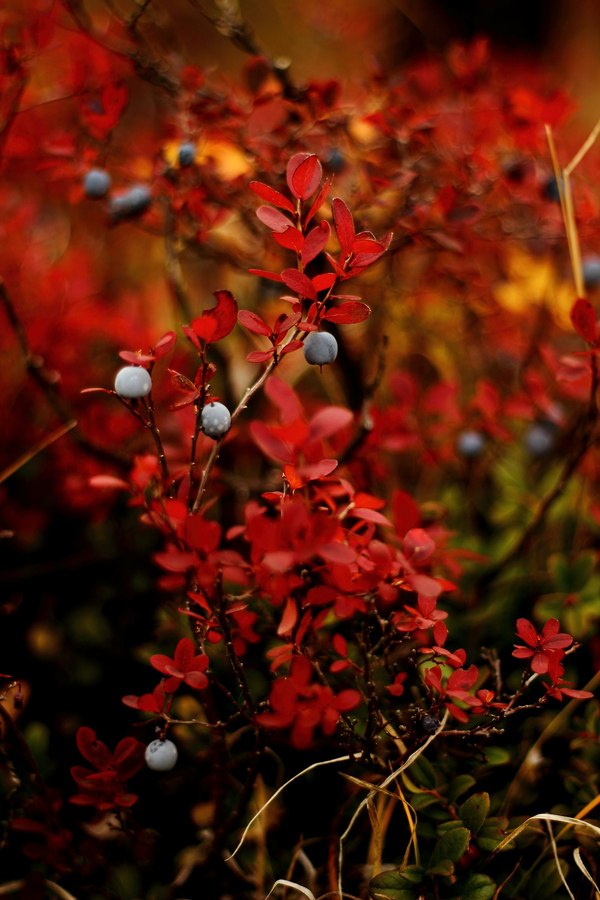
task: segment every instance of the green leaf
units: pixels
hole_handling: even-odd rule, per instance
[[[486,819],[490,808],[490,798],[488,792],[481,792],[472,795],[459,807],[459,816],[463,823],[468,828],[472,835],[476,835],[478,833]]]
[[[491,746],[486,748],[484,752],[487,760],[488,764],[493,766],[507,764],[510,760],[510,754],[506,749],[495,746]]]
[[[563,884],[555,860],[549,860],[538,868],[527,882],[526,895],[537,900],[548,900],[564,890]],[[569,868],[568,864],[563,860],[559,860],[561,869],[564,877],[568,874]]]
[[[438,798],[430,793],[416,793],[411,796],[410,801],[411,804],[415,810],[422,810],[438,802]]]
[[[408,771],[409,778],[419,786],[431,790],[437,787],[437,783],[436,772],[431,763],[421,755],[412,763]]]
[[[456,896],[463,900],[491,900],[496,892],[497,886],[488,875],[471,873],[459,887],[459,892]]]
[[[373,900],[416,900],[420,892],[415,888],[423,882],[424,871],[420,866],[412,865],[405,868],[381,873],[370,880],[369,891]]]
[[[477,834],[476,842],[478,847],[485,851],[494,851],[506,836],[507,826],[508,824],[506,820],[495,817],[489,817],[486,821]],[[511,842],[506,849],[513,849],[515,844]]]
[[[447,876],[453,875],[455,863],[448,859],[440,859],[435,865],[428,868],[427,873],[428,875]]]
[[[463,774],[453,778],[450,784],[448,792],[448,800],[453,804],[457,799],[460,796],[476,784],[476,780],[470,775]]]
[[[440,837],[450,831],[457,829],[463,829],[463,824],[460,820],[454,819],[447,819],[448,813],[449,812],[445,811],[445,821],[440,824],[437,829],[437,836]]]
[[[454,862],[458,861],[468,847],[470,836],[469,831],[460,825],[456,827],[448,828],[439,836],[429,861],[428,872],[433,873],[441,863],[449,861]],[[451,874],[447,872],[442,873],[437,871],[436,874]]]
[[[548,566],[559,591],[569,594],[580,591],[586,584],[593,572],[596,564],[595,554],[589,551],[584,551],[578,555],[576,559],[569,561],[563,554],[556,554],[548,560]]]

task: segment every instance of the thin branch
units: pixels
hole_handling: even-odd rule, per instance
[[[600,118],[586,140],[571,160],[565,167],[564,170],[565,174],[570,175],[580,163],[584,157],[591,148],[598,138],[600,134]]]
[[[6,468],[0,472],[0,484],[2,483],[46,448],[77,426],[77,422],[73,420],[55,430],[49,435],[36,444]]]
[[[371,410],[373,398],[381,383],[385,372],[386,360],[386,353],[389,341],[388,336],[383,334],[381,347],[378,356],[377,370],[371,382],[364,388],[363,397],[359,418],[358,428],[339,458],[337,465],[341,466],[350,461],[366,440],[373,429],[373,422],[371,416]]]
[[[197,9],[213,26],[218,32],[232,42],[237,49],[252,56],[259,56],[263,58],[273,74],[281,84],[285,96],[291,99],[299,99],[301,93],[291,80],[288,73],[288,66],[286,62],[272,58],[261,46],[248,22],[244,19],[239,6],[238,0],[214,0],[219,12],[209,11],[201,0],[189,0],[192,6]]]
[[[169,76],[161,67],[158,61],[149,54],[138,48],[133,50],[124,45],[108,44],[96,33],[91,19],[78,0],[63,0],[65,6],[79,29],[84,32],[97,45],[122,58],[130,61],[141,78],[153,84],[173,97],[177,96],[180,87],[178,82]],[[139,35],[135,34],[138,41]]]
[[[226,435],[216,440],[205,466],[196,497],[191,510],[192,514],[196,514],[201,506],[209,476],[219,456],[220,450]],[[274,358],[266,367],[262,374],[253,385],[247,388],[242,398],[234,410],[231,414],[232,423],[237,417],[247,406],[249,401],[261,388],[277,365],[279,360]]]
[[[144,0],[140,4],[138,10],[134,13],[129,22],[128,27],[131,32],[135,32],[137,27],[138,23],[143,16],[146,12],[153,0]]]

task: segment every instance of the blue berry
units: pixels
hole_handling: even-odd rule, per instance
[[[109,192],[111,185],[111,176],[103,169],[95,168],[90,170],[85,174],[83,183],[85,195],[89,198],[94,199],[103,198]]]
[[[559,186],[557,180],[554,176],[550,176],[546,181],[543,187],[542,192],[545,199],[552,202],[560,203],[560,195]]]
[[[208,404],[202,409],[201,420],[202,429],[206,435],[216,440],[222,437],[228,432],[231,425],[231,416],[229,411],[225,405],[219,402],[213,402]]]
[[[346,161],[343,152],[338,148],[333,148],[326,159],[326,163],[329,169],[334,173],[339,173],[345,167]]]
[[[135,185],[128,190],[112,198],[109,207],[110,213],[113,219],[118,220],[134,217],[140,215],[146,211],[150,205],[152,200],[152,195],[149,187],[145,185]]]
[[[485,438],[479,431],[473,430],[465,430],[459,434],[456,443],[457,452],[464,458],[473,459],[479,457],[483,451],[485,446]]]
[[[196,145],[190,142],[185,142],[179,146],[178,153],[178,162],[181,167],[188,167],[194,164],[196,156]]]
[[[152,386],[151,376],[147,370],[139,366],[130,365],[120,369],[115,378],[115,390],[119,396],[129,399],[135,399],[143,397],[150,393]]]
[[[595,288],[600,286],[600,256],[594,255],[590,255],[583,258],[582,263],[582,273],[585,287],[588,289]]]
[[[438,728],[440,723],[438,719],[430,714],[426,714],[423,718],[422,723],[423,728],[425,732],[431,734],[435,733]]]
[[[153,770],[158,771],[169,771],[175,766],[178,756],[178,751],[173,741],[156,739],[147,746],[145,753],[145,760],[148,767]]]
[[[557,427],[554,423],[544,420],[531,424],[524,437],[524,444],[529,453],[534,457],[540,457],[549,453],[554,448]]]
[[[338,350],[337,342],[334,336],[327,332],[310,332],[304,340],[303,350],[305,358],[308,363],[321,366],[332,363],[336,359]]]

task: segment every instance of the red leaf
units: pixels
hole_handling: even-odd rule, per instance
[[[201,316],[192,321],[191,326],[194,333],[207,344],[220,340],[229,334],[237,321],[237,304],[232,294],[226,290],[220,290],[214,293],[217,301],[216,306],[203,312]]]
[[[282,271],[281,278],[284,284],[289,288],[294,291],[300,296],[313,300],[317,300],[317,292],[311,280],[304,274],[295,269],[288,268]]]
[[[271,334],[271,329],[260,316],[253,312],[248,310],[240,310],[237,317],[239,323],[253,333],[268,336]]]
[[[410,529],[419,525],[421,520],[421,515],[418,507],[415,501],[408,493],[401,490],[395,490],[392,495],[392,506],[394,523],[397,534],[403,536]]]
[[[362,508],[358,507],[353,509],[349,513],[350,516],[381,525],[387,526],[391,526],[392,522],[387,517],[373,509],[367,508]]]
[[[283,278],[279,274],[259,269],[251,268],[247,271],[251,274],[271,280],[278,282],[282,282]]]
[[[284,209],[291,213],[295,213],[295,208],[291,201],[280,192],[265,184],[257,181],[251,181],[249,184],[250,189],[254,191],[260,198],[274,205]]]
[[[302,407],[298,395],[290,385],[275,376],[271,376],[267,381],[264,388],[265,393],[272,403],[276,405],[279,411],[281,424],[287,424],[293,422],[301,417],[302,413]]]
[[[340,711],[347,711],[356,707],[361,701],[361,695],[358,690],[352,689],[345,689],[335,696],[335,707]]]
[[[263,556],[263,564],[268,568],[274,572],[284,572],[292,568],[296,561],[296,555],[291,551],[280,550],[268,552]]]
[[[98,739],[94,730],[87,726],[81,726],[78,730],[76,736],[76,741],[79,751],[84,758],[98,768],[100,768],[109,762],[111,755],[108,749],[104,743]]]
[[[261,206],[256,210],[256,214],[259,220],[274,232],[284,232],[289,228],[293,226],[288,217],[279,211],[268,206]]]
[[[351,563],[355,561],[356,557],[355,551],[347,545],[336,542],[322,545],[317,550],[318,555],[329,562],[337,563],[343,565]]]
[[[295,458],[293,448],[286,442],[272,434],[268,427],[263,423],[259,421],[253,421],[250,426],[250,431],[253,439],[262,452],[266,455],[280,462],[288,464],[292,464]]]
[[[327,290],[332,287],[337,279],[336,273],[322,273],[324,274],[317,275],[312,279],[312,283],[317,291]]]
[[[248,362],[255,363],[260,363],[268,361],[273,357],[273,349],[263,351],[253,351],[246,355],[246,359]]]
[[[324,220],[320,224],[316,226],[306,235],[302,252],[302,261],[305,266],[314,259],[325,247],[329,239],[331,229],[328,222]]]
[[[175,346],[176,340],[176,334],[172,331],[168,331],[157,343],[153,349],[155,359],[159,359],[165,356]]]
[[[285,346],[280,349],[278,347],[278,353],[280,357],[291,352],[301,349],[303,346],[303,342],[299,340],[290,340]]]
[[[167,571],[179,573],[184,572],[193,567],[197,561],[195,554],[190,552],[173,550],[166,552],[154,553],[154,560],[159,566]]]
[[[171,377],[171,385],[174,390],[184,393],[194,399],[200,396],[200,393],[194,383],[183,374],[171,369],[167,369],[168,372]]]
[[[300,318],[300,313],[295,312],[290,314],[280,314],[275,323],[273,330],[276,335],[283,335],[289,331],[293,326],[297,324]]]
[[[329,437],[348,425],[352,422],[354,416],[350,410],[343,407],[335,406],[327,406],[318,411],[310,420],[309,427],[308,442],[314,441]]]
[[[291,192],[297,199],[304,200],[312,196],[316,191],[321,181],[322,175],[321,163],[314,154],[304,153],[298,153],[293,156],[288,163],[286,173],[287,183]]]
[[[298,615],[296,600],[291,597],[287,599],[281,621],[277,629],[277,634],[280,636],[285,636],[290,634],[297,621]]]
[[[371,309],[367,304],[356,301],[347,301],[334,308],[327,311],[322,317],[323,319],[340,324],[354,324],[365,320],[371,315]]]
[[[403,542],[403,549],[404,553],[411,563],[419,564],[428,559],[435,550],[435,543],[428,533],[421,528],[413,528],[408,531],[405,536]]]
[[[305,219],[305,226],[307,226],[314,216],[324,203],[329,193],[331,186],[331,178],[323,183],[319,191],[314,199],[309,211]]]
[[[330,474],[337,468],[338,462],[334,459],[323,459],[318,462],[295,467],[296,466],[284,467],[284,473],[290,484],[295,489],[301,487],[309,481],[317,480]]]
[[[89,482],[90,486],[97,488],[122,489],[129,490],[129,486],[128,483],[121,479],[110,475],[97,475],[89,478]]]
[[[302,251],[304,244],[304,237],[295,227],[291,226],[284,231],[279,233],[273,232],[273,239],[282,247],[293,250],[298,253]]]
[[[344,201],[339,198],[332,199],[332,210],[334,225],[343,255],[345,257],[349,256],[353,249],[353,245],[355,234],[354,224],[352,214]]]
[[[578,335],[584,339],[587,343],[593,343],[597,337],[597,323],[596,312],[592,304],[584,298],[578,298],[575,302],[571,310],[570,315],[573,326]]]
[[[143,365],[155,361],[156,357],[150,354],[144,354],[139,351],[134,351],[124,350],[119,352],[119,357],[125,361],[135,365]]]
[[[407,577],[407,581],[416,592],[424,597],[431,598],[437,597],[441,592],[441,587],[435,579],[429,576],[420,574],[409,574]]]

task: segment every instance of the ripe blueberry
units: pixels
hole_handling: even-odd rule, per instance
[[[590,255],[583,258],[582,263],[582,273],[585,287],[588,289],[595,288],[600,286],[600,257],[596,255]]]
[[[140,215],[147,210],[151,203],[152,197],[149,187],[145,185],[135,185],[126,191],[112,198],[111,199],[109,208],[110,214],[114,220],[119,220],[134,217]]]
[[[180,145],[178,149],[178,162],[181,167],[188,167],[194,164],[196,156],[196,146],[190,142],[185,142]]]
[[[95,168],[89,170],[84,177],[84,193],[89,198],[96,199],[103,198],[109,192],[111,185],[111,176],[103,169]]]
[[[560,194],[559,185],[556,178],[554,176],[550,176],[543,185],[542,192],[544,198],[549,201],[558,203],[560,200]]]
[[[224,436],[228,431],[231,425],[231,416],[229,411],[225,405],[219,402],[212,402],[203,407],[201,418],[202,429],[206,435],[216,440]]]
[[[435,733],[438,728],[440,723],[438,719],[430,714],[426,714],[423,718],[422,722],[423,730],[427,733],[431,734]]]
[[[463,457],[469,459],[477,458],[483,452],[485,444],[484,436],[478,431],[474,430],[465,430],[459,434],[456,443],[457,452]]]
[[[120,369],[116,375],[114,384],[115,390],[119,396],[129,399],[134,399],[144,397],[150,393],[152,386],[151,376],[147,370],[139,366],[130,365]]]
[[[145,753],[145,760],[148,767],[153,770],[158,771],[166,771],[170,770],[175,766],[178,756],[178,751],[173,741],[156,739],[147,746]]]
[[[546,420],[542,420],[532,424],[527,431],[524,437],[524,444],[529,453],[534,457],[540,457],[549,453],[554,446],[557,427],[554,423]]]
[[[336,358],[338,350],[337,342],[334,336],[327,332],[310,332],[304,341],[303,350],[306,361],[311,364],[322,366],[333,362]]]
[[[332,172],[337,174],[343,170],[346,162],[343,152],[338,148],[333,148],[329,154],[326,161],[328,167]]]

